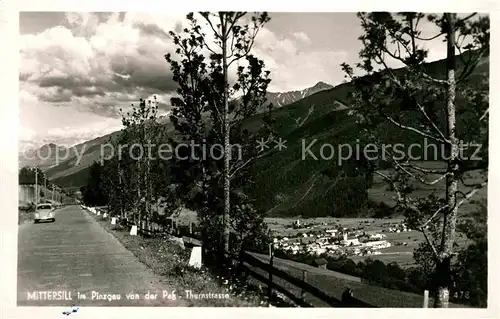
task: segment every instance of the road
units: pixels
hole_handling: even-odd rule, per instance
[[[19,226],[18,241],[18,306],[181,306],[185,306],[184,300],[172,300],[172,289],[165,285],[160,277],[154,274],[131,253],[122,246],[118,240],[106,231],[86,212],[78,206],[67,206],[56,211],[54,223],[27,224]],[[42,291],[63,291],[51,298],[46,294],[38,297],[52,300],[33,300],[35,293],[43,295]],[[102,296],[107,294],[120,295],[120,300],[99,300],[95,292]],[[139,294],[139,299],[130,300],[125,296],[130,293]],[[156,300],[144,298],[148,292],[157,294]],[[162,298],[164,290],[166,297]],[[56,298],[65,300],[54,300]],[[82,299],[84,294],[86,299]]]

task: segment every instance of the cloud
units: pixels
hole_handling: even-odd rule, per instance
[[[36,148],[48,143],[53,143],[64,146],[72,146],[120,130],[122,126],[121,120],[111,118],[105,119],[104,118],[79,126],[62,126],[50,128],[45,134],[41,135],[36,133],[35,131],[25,127],[21,127],[19,144],[21,150],[24,150]]]
[[[266,66],[271,72],[272,81],[270,85],[270,90],[280,92],[295,90],[300,90],[312,86],[319,81],[323,81],[328,83],[337,84],[342,81],[343,76],[340,65],[347,57],[347,52],[342,50],[323,50],[313,51],[308,49],[304,42],[307,43],[308,37],[303,32],[294,34],[292,38],[280,37],[265,27],[260,32],[255,44],[253,51],[257,56],[264,60]]]
[[[77,133],[90,125],[84,125],[69,116],[57,114],[70,114],[63,109],[69,108],[80,114],[94,114],[95,118],[89,116],[99,127],[109,124],[106,119],[120,120],[120,109],[128,110],[132,103],[137,103],[139,99],[158,95],[163,113],[170,109],[169,100],[176,88],[168,63],[164,59],[165,54],[174,52],[175,46],[168,32],[172,30],[181,31],[186,24],[185,14],[128,13],[66,13],[64,22],[35,34],[22,34],[20,53],[21,60],[19,72],[21,116],[27,119],[24,124],[41,135],[52,138],[62,138],[63,134],[77,138],[90,137],[101,132],[93,129],[84,134]],[[285,91],[302,89],[313,85],[320,80],[333,84],[341,82],[343,77],[339,65],[346,56],[346,52],[339,50],[312,51],[309,47],[311,40],[304,31],[289,32],[287,37],[279,36],[266,26],[260,32],[256,40],[253,52],[264,61],[271,74],[272,79],[270,91]],[[68,127],[76,127],[76,130],[64,130],[46,115],[39,118],[25,112],[39,113],[41,108],[54,117],[64,117]],[[203,24],[202,29],[210,38],[212,33],[208,25]]]
[[[34,137],[36,136],[36,132],[28,127],[20,126],[19,133],[19,138],[22,140],[30,140]]]
[[[91,13],[69,13],[66,17],[71,28],[58,26],[45,30],[39,34],[22,36],[20,82],[33,84],[45,90],[35,93],[41,101],[57,103],[86,101],[78,98],[85,97],[108,98],[108,104],[113,105],[122,100],[113,100],[113,93],[135,95],[136,99],[155,93],[163,93],[175,90],[175,84],[169,71],[169,67],[162,55],[172,50],[172,41],[162,41],[157,37],[153,38],[152,35],[158,35],[161,28],[150,23],[138,23],[133,16],[120,21],[116,15],[111,15],[106,22],[99,22],[98,18]],[[94,108],[91,101],[87,101],[89,111],[100,111],[100,107]],[[143,36],[146,31],[152,36]]]
[[[309,37],[308,37],[306,33],[302,32],[295,32],[291,34],[294,37],[298,40],[304,43],[309,44],[311,43],[311,41]]]

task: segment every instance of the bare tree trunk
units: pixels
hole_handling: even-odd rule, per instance
[[[151,194],[150,189],[151,188],[150,181],[151,183],[150,178],[149,173],[150,175],[149,154],[148,157],[146,164],[145,185],[145,193],[146,191],[145,198],[146,218],[146,222],[145,220],[147,230],[150,230],[150,221],[151,213],[150,198]]]
[[[141,176],[140,172],[141,168],[140,162],[138,159],[137,166],[137,175],[138,173],[137,180],[137,197],[138,195],[137,202],[137,211],[138,209],[135,219],[135,223],[138,227],[139,230],[141,227],[141,192],[140,188],[141,180]]]
[[[445,212],[443,223],[443,230],[436,268],[436,295],[434,307],[439,308],[448,308],[449,304],[449,290],[451,282],[450,270],[451,264],[451,260],[455,238],[456,225],[458,208],[456,206],[456,193],[458,189],[459,169],[458,159],[459,153],[459,143],[456,134],[456,108],[455,104],[456,90],[455,69],[456,69],[455,46],[455,28],[456,14],[452,13],[446,13],[445,17],[447,25],[447,59],[446,63],[447,69],[447,95],[446,100],[447,132],[448,138],[451,144],[448,147],[448,170],[451,174],[446,177],[446,198],[449,209]]]
[[[124,216],[123,197],[123,192],[122,177],[122,173],[121,168],[120,159],[118,159],[118,170],[119,186],[120,194],[119,192],[120,200],[120,217],[123,218]],[[121,154],[120,155],[121,157]]]
[[[223,179],[224,201],[224,215],[223,219],[224,225],[224,230],[223,234],[224,238],[224,252],[229,253],[230,221],[230,178],[229,174],[230,166],[230,134],[229,117],[228,94],[228,76],[227,53],[227,38],[228,34],[227,25],[227,21],[224,17],[221,22],[222,44],[222,56],[224,80],[224,97],[223,95],[224,103],[224,166]]]
[[[145,192],[144,196],[145,214],[146,214],[145,219],[145,227],[148,231],[149,229],[149,219],[150,215],[149,198],[150,183],[149,172],[150,174],[149,166],[149,162],[150,160],[149,155],[149,151],[148,154],[143,156],[145,156],[144,162],[145,166],[145,168],[143,177],[144,179],[144,192]],[[147,119],[143,124],[143,139],[144,137],[143,150],[145,144],[148,143],[148,134],[146,126],[147,124]]]

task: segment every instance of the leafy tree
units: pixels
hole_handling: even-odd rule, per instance
[[[123,184],[121,183],[121,179],[118,156],[114,156],[114,157],[108,160],[103,162],[103,172],[102,170],[103,177],[102,184],[104,191],[107,195],[108,199],[108,210],[111,214],[115,214],[124,217],[123,202],[124,198],[124,193]]]
[[[103,186],[103,166],[99,162],[95,162],[90,166],[87,184],[81,188],[84,203],[89,206],[103,206],[108,204],[108,198],[106,192]]]
[[[487,242],[487,209],[486,200],[479,204],[478,210],[474,213],[473,218],[463,222],[458,227],[472,243],[463,249],[458,253],[456,265],[454,265],[455,281],[455,289],[451,296],[470,302],[473,306],[483,307],[487,307],[487,300],[488,288],[487,290],[488,273]]]
[[[161,185],[156,185],[152,178],[152,164],[154,160],[158,160],[156,152],[164,138],[163,129],[158,121],[158,103],[155,96],[153,101],[140,99],[138,106],[132,105],[132,110],[122,116],[122,121],[124,128],[122,132],[121,141],[127,141],[130,145],[124,145],[128,152],[129,165],[131,158],[135,163],[136,167],[133,179],[133,183],[136,193],[134,197],[136,223],[139,229],[145,228],[150,228],[150,219],[152,215],[153,191],[155,186],[161,187]],[[122,178],[120,161],[122,153],[120,154],[118,162],[116,162],[117,176],[119,177],[118,184],[123,183]]]
[[[427,247],[432,253],[435,266],[434,287],[435,307],[448,307],[451,278],[451,262],[456,253],[456,227],[459,208],[487,183],[487,178],[470,183],[464,182],[466,174],[472,170],[487,169],[488,89],[488,79],[474,72],[489,55],[489,17],[472,14],[459,19],[455,13],[446,13],[438,15],[409,12],[394,14],[383,12],[358,14],[364,33],[360,38],[363,47],[360,53],[361,62],[355,66],[367,75],[358,78],[350,65],[343,64],[344,70],[356,87],[352,95],[354,117],[364,126],[363,139],[380,144],[391,139],[387,124],[408,134],[408,141],[423,143],[429,140],[440,145],[444,151],[437,154],[444,158],[445,169],[424,167],[411,160],[410,153],[402,156],[384,148],[385,161],[391,165],[395,172],[388,174],[375,172],[390,184],[395,193],[399,206],[406,215],[410,227],[420,230],[425,235]],[[427,51],[421,43],[439,38],[446,42],[447,54],[444,68],[426,64]],[[414,183],[437,186],[443,180],[444,198],[419,196],[413,197]],[[427,39],[423,37],[420,27],[424,18],[438,26],[441,32]],[[471,150],[460,150],[469,143],[482,143],[481,154],[472,154]],[[391,60],[403,65],[403,69],[393,70],[388,66]]]
[[[387,264],[387,267],[388,277],[398,280],[403,281],[406,279],[406,274],[404,270],[395,262],[390,262],[392,263]]]
[[[51,185],[50,181],[47,178],[44,172],[38,167],[30,168],[32,167],[25,166],[19,170],[18,176],[20,185],[27,184],[35,184],[37,180],[38,185],[43,185],[46,183],[47,185]]]
[[[215,42],[211,44],[193,13],[188,14],[189,28],[185,28],[181,34],[170,32],[177,47],[174,55],[169,53],[165,57],[170,66],[179,87],[177,91],[178,95],[170,100],[173,107],[171,120],[180,136],[172,143],[179,145],[189,142],[199,146],[191,149],[183,148],[181,156],[177,156],[172,160],[176,173],[174,178],[183,199],[197,210],[207,250],[213,249],[219,252],[230,252],[229,235],[233,230],[238,236],[232,248],[237,249],[250,234],[262,229],[263,217],[255,209],[251,200],[243,191],[245,184],[253,182],[246,168],[253,160],[264,155],[255,149],[255,140],[259,137],[268,136],[268,127],[258,132],[250,132],[244,128],[242,122],[254,114],[266,101],[267,86],[270,82],[269,71],[264,71],[264,62],[249,53],[259,29],[270,19],[265,13],[251,15],[248,22],[246,12],[223,12],[215,13],[201,12],[201,21],[206,22],[213,32]],[[231,85],[228,78],[229,68],[233,63],[237,63],[236,82]],[[235,209],[232,215],[230,211],[232,201]]]
[[[385,264],[379,260],[372,260],[371,258],[367,258],[365,261],[365,278],[371,281],[379,283],[383,283],[386,281],[388,274],[387,268]]]
[[[356,264],[353,260],[349,259],[342,263],[338,270],[344,273],[349,274],[354,276],[358,276],[357,269],[356,270],[357,265]]]
[[[19,183],[20,185],[27,184],[34,184],[35,182],[34,172],[30,167],[24,166],[26,167],[21,168],[19,172]]]

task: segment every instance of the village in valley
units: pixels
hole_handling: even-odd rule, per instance
[[[318,256],[322,255],[347,256],[367,256],[388,254],[393,255],[400,253],[395,250],[409,250],[403,249],[421,242],[418,237],[419,233],[407,227],[403,220],[379,220],[373,219],[359,220],[354,224],[347,225],[339,221],[316,221],[308,222],[297,218],[292,223],[279,225],[275,224],[270,225],[274,235],[274,248],[293,254],[304,253]],[[405,241],[403,232],[408,235]]]

